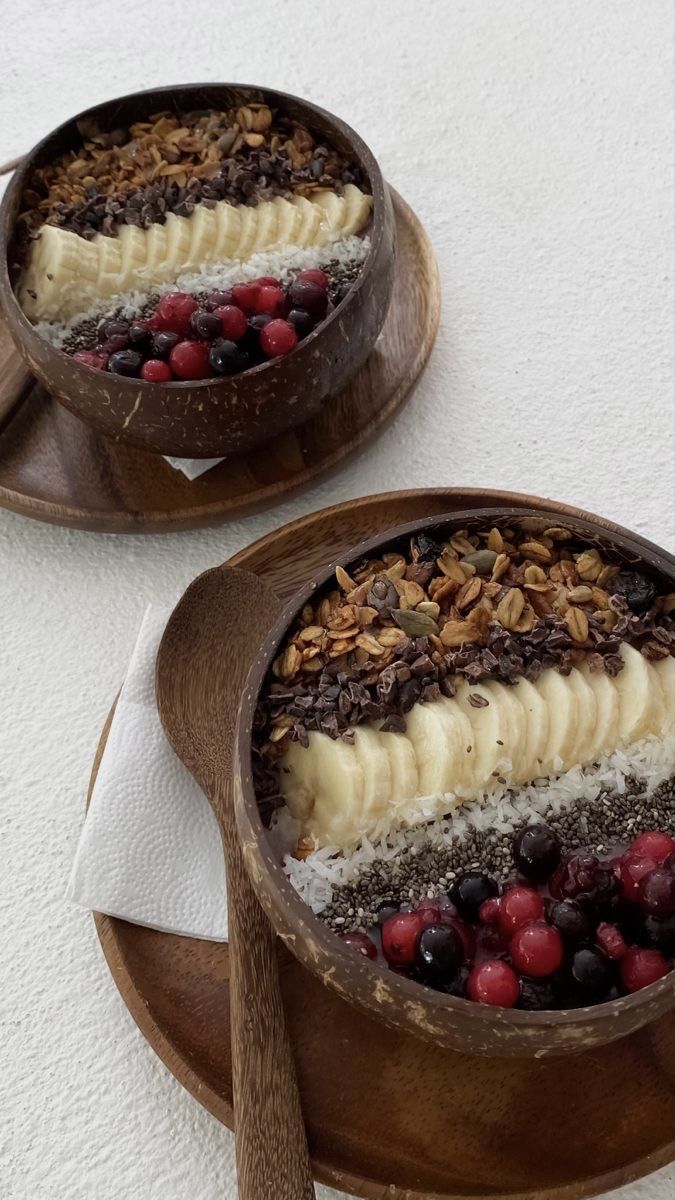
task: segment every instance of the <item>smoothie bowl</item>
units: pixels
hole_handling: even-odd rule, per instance
[[[238,452],[302,422],[343,386],[366,360],[385,320],[393,284],[395,234],[392,204],[377,162],[359,136],[338,118],[305,101],[283,93],[243,85],[211,84],[170,87],[134,94],[90,108],[54,131],[27,156],[6,192],[0,213],[0,297],[13,339],[29,367],[51,393],[85,421],[108,434],[160,453],[204,457]]]
[[[479,1054],[534,1056],[582,1051],[630,1033],[675,1006],[675,558],[636,536],[597,519],[495,507],[415,522],[356,547],[290,602],[251,668],[239,718],[237,754],[237,815],[248,867],[268,917],[295,955],[338,993],[393,1025],[455,1049]]]

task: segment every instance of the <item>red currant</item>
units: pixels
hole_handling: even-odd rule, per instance
[[[561,966],[563,959],[563,942],[557,930],[541,921],[523,926],[517,930],[510,944],[509,952],[514,965],[519,972],[534,978],[544,978],[554,973]]]
[[[100,354],[92,351],[82,350],[74,353],[72,356],[74,360],[95,369],[101,370],[105,370],[107,363],[107,356],[104,354]]]
[[[209,362],[209,345],[203,341],[186,340],[177,344],[170,353],[169,362],[172,371],[177,378],[183,380],[199,380],[208,378],[212,374]]]
[[[423,898],[416,906],[414,911],[418,913],[423,920],[425,925],[431,925],[436,924],[440,921],[441,917],[439,905],[436,898]]]
[[[477,943],[476,932],[473,926],[460,918],[446,915],[441,911],[441,924],[451,926],[462,942],[465,960],[469,962],[475,960]]]
[[[222,330],[222,335],[225,339],[236,342],[240,340],[246,332],[248,325],[247,317],[244,311],[233,304],[229,304],[215,309],[215,315],[220,318]]]
[[[274,316],[278,316],[283,309],[285,298],[283,293],[279,287],[265,284],[259,288],[255,302],[255,312],[259,314],[268,314]]]
[[[642,909],[649,914],[664,918],[669,917],[675,914],[675,875],[664,866],[660,866],[643,876],[638,885],[638,901]]]
[[[366,934],[359,932],[348,932],[342,935],[342,939],[345,944],[361,955],[373,960],[377,959],[377,949],[374,943]]]
[[[417,946],[420,935],[424,927],[424,919],[415,911],[396,914],[390,917],[383,923],[381,932],[383,953],[389,964],[401,966],[411,965],[415,962]]]
[[[628,948],[623,936],[618,927],[609,923],[601,922],[597,929],[596,936],[597,944],[607,957],[612,960],[620,960],[626,953]]]
[[[149,359],[142,365],[140,375],[143,380],[151,382],[170,382],[173,378],[173,374],[168,364],[164,360],[156,359]]]
[[[276,319],[269,322],[260,333],[260,347],[268,357],[276,357],[288,354],[296,345],[299,338],[293,325],[283,319]]]
[[[675,850],[675,839],[663,832],[647,832],[641,834],[636,838],[627,852],[627,856],[649,858],[659,865],[663,863]]]
[[[494,897],[485,901],[481,906],[479,912],[479,919],[482,924],[489,925],[495,925],[499,922],[500,902],[499,898]]]
[[[516,886],[507,891],[502,897],[499,903],[498,921],[500,932],[506,937],[510,937],[522,926],[541,919],[544,913],[544,903],[541,895],[532,888]]]
[[[329,277],[324,271],[318,268],[314,268],[301,271],[298,275],[297,279],[314,283],[325,290],[329,288]]]
[[[651,949],[644,949],[632,947],[627,952],[621,961],[620,968],[621,981],[625,989],[629,992],[635,992],[665,976],[671,971],[671,965],[659,951]]]
[[[641,856],[634,856],[628,850],[621,860],[619,866],[619,877],[625,897],[629,900],[637,902],[639,895],[639,887],[641,879],[654,870],[657,864],[654,859]]]
[[[243,283],[234,285],[231,290],[234,304],[236,305],[246,313],[250,315],[256,311],[256,302],[260,285],[256,281],[251,283]]]
[[[489,960],[474,967],[468,977],[466,988],[469,999],[482,1004],[508,1008],[513,1008],[520,998],[520,985],[517,975],[509,965],[501,960]]]
[[[194,297],[186,293],[177,292],[168,293],[160,298],[154,317],[148,324],[155,328],[167,330],[183,335],[189,331],[191,315],[198,310],[199,306]]]
[[[255,284],[261,287],[268,286],[280,288],[279,280],[274,277],[268,276],[262,276],[253,281]]]

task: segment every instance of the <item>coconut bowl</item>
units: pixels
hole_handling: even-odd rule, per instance
[[[141,91],[89,108],[55,129],[26,156],[7,189],[0,210],[0,301],[14,342],[27,365],[49,393],[89,425],[111,437],[160,454],[196,457],[224,456],[244,451],[301,423],[316,412],[326,398],[340,390],[367,359],[383,324],[391,297],[394,273],[395,233],[391,199],[376,160],[361,138],[343,121],[311,103],[279,91],[238,84],[196,84]],[[25,317],[15,295],[12,270],[14,234],[22,193],[31,169],[78,145],[77,122],[86,118],[108,128],[125,125],[165,109],[182,111],[223,107],[263,101],[284,116],[296,120],[355,160],[363,169],[372,189],[373,203],[370,226],[371,248],[355,283],[343,301],[290,354],[259,365],[239,375],[196,382],[150,383],[90,369],[48,343]]]
[[[235,759],[237,820],[247,866],[259,898],[275,930],[302,964],[347,1000],[389,1025],[444,1046],[467,1053],[496,1057],[541,1057],[579,1053],[628,1035],[675,1007],[675,971],[636,993],[591,1007],[535,1012],[489,1007],[435,991],[355,953],[308,908],[283,872],[280,856],[261,815],[251,775],[252,723],[257,702],[272,663],[290,626],[305,604],[334,575],[335,561],[293,598],[266,639],[250,670],[239,714]],[[562,524],[587,542],[603,547],[614,561],[637,565],[666,592],[675,587],[675,557],[635,534],[597,518],[563,516],[542,506],[533,510],[504,507],[465,511],[401,526],[358,545],[338,560],[347,570],[365,556],[387,549],[403,549],[411,535],[422,531],[447,536],[461,528],[476,529],[509,524],[535,531]]]

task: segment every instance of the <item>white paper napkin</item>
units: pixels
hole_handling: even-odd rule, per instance
[[[166,462],[175,469],[180,470],[189,480],[193,480],[209,470],[223,461],[223,458],[198,459],[180,458],[164,456]]]
[[[118,703],[74,861],[67,896],[78,905],[167,932],[213,940],[227,940],[227,913],[224,858],[220,832],[208,800],[166,741],[156,708],[154,682],[156,652],[171,608],[150,607],[145,615]]]

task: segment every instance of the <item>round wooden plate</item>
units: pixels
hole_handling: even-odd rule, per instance
[[[0,505],[21,514],[60,525],[107,532],[159,532],[200,527],[271,504],[339,466],[384,427],[408,398],[429,357],[436,335],[440,311],[440,285],[433,250],[421,224],[408,205],[392,189],[397,229],[397,263],[392,301],[383,329],[369,360],[339,395],[328,400],[317,416],[289,432],[245,454],[229,459],[192,482],[158,456],[100,435],[51,398],[24,370],[4,324],[0,322]]]
[[[282,987],[297,1062],[315,1177],[343,1191],[375,1200],[579,1200],[636,1179],[675,1159],[675,1013],[618,1043],[581,1055],[543,1061],[474,1058],[438,1048],[386,1028],[341,1000],[280,947]],[[232,1082],[229,1043],[228,946],[162,934],[98,914],[95,919],[105,956],[123,998],[147,1040],[182,1084],[222,1123],[232,1124]],[[259,573],[281,596],[288,596],[323,564],[362,538],[416,517],[487,504],[532,504],[532,497],[472,490],[446,489],[385,494],[325,509],[286,526],[236,554],[230,563]],[[112,713],[101,738],[92,776],[92,786],[107,736]],[[547,501],[562,513],[579,512]]]

